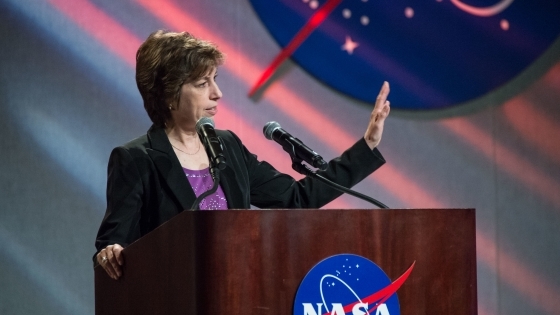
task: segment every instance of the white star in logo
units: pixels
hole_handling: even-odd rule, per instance
[[[348,54],[353,54],[354,49],[358,47],[360,45],[356,42],[352,41],[352,39],[348,36],[347,35],[345,41],[344,45],[342,45],[341,49],[348,52]]]

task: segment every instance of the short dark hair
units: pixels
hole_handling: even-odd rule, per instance
[[[186,32],[173,32],[158,30],[150,35],[137,51],[136,58],[136,82],[144,103],[145,110],[152,121],[155,125],[162,127],[171,119],[171,112],[170,107],[178,104],[181,88],[183,84],[195,81],[207,74],[211,69],[221,65],[226,57],[210,42],[198,39]]]

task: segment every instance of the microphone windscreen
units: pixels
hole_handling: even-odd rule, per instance
[[[213,120],[211,118],[205,117],[203,117],[199,119],[196,124],[196,129],[197,133],[200,133],[201,131],[200,129],[205,125],[210,125],[213,129],[215,125]]]
[[[280,124],[275,121],[269,121],[263,128],[263,133],[267,139],[272,140],[272,135],[274,131],[275,130],[281,128]]]

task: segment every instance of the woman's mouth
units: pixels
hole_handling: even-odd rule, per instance
[[[212,116],[216,115],[217,113],[217,106],[213,106],[213,107],[206,108],[205,111],[207,113]]]

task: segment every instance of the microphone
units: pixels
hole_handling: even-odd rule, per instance
[[[264,126],[263,131],[264,134],[267,139],[273,140],[281,145],[285,151],[289,153],[291,157],[307,163],[312,166],[321,170],[327,170],[327,164],[320,155],[302,143],[299,139],[295,138],[283,129],[281,128],[280,124],[274,121],[270,121]]]
[[[212,165],[220,170],[224,170],[226,166],[225,161],[225,157],[223,153],[223,149],[220,140],[215,132],[213,120],[207,117],[203,117],[197,121],[196,126],[196,130],[200,138],[204,145]]]

